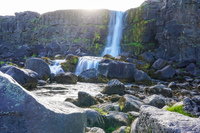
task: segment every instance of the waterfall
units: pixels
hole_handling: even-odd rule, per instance
[[[107,40],[106,48],[104,50],[102,54],[102,56],[106,54],[109,54],[113,56],[114,57],[119,55],[120,53],[120,44],[122,35],[123,19],[124,12],[118,11],[110,11],[110,18],[108,27],[109,27],[108,33]],[[86,56],[84,57],[80,57],[77,65],[75,74],[78,75],[83,71],[87,69],[93,68],[98,69],[98,65],[101,59],[101,57],[98,57]]]
[[[64,72],[62,68],[61,67],[60,63],[64,62],[66,60],[54,60],[52,65],[49,65],[50,71],[51,73],[56,74],[61,73],[59,72]]]
[[[80,57],[76,68],[75,74],[78,75],[83,71],[88,69],[93,68],[98,69],[98,65],[100,61],[102,58],[100,57],[86,56],[82,57]]]
[[[102,55],[102,56],[106,54],[109,54],[113,56],[114,57],[119,55],[120,53],[120,44],[122,36],[123,19],[124,12],[120,11],[111,11],[110,14],[109,28],[107,39],[107,42],[106,47],[103,52]]]

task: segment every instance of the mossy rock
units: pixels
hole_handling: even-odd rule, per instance
[[[65,60],[69,62],[70,64],[75,65],[78,63],[78,59],[80,59],[78,57],[72,54],[70,54],[66,56]]]
[[[117,56],[116,55],[115,60],[120,61],[124,61],[125,62],[126,61],[126,57],[122,55],[121,56]]]
[[[114,60],[114,57],[108,54],[106,54],[102,57],[104,58]]]
[[[134,63],[135,64],[137,69],[142,70],[146,72],[147,72],[147,71],[151,66],[151,64],[140,60],[135,60]]]
[[[51,60],[47,57],[42,57],[41,59],[47,63],[48,64],[52,64],[50,62]]]
[[[76,68],[76,65],[69,63],[69,61],[64,61],[66,62],[62,62],[61,65],[62,68],[64,72],[75,72]]]

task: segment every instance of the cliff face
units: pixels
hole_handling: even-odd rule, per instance
[[[130,51],[137,55],[138,55],[144,52],[155,52],[158,59],[159,58],[163,58],[168,60],[199,59],[200,57],[200,2],[197,0],[146,0],[140,7],[127,10],[124,15],[124,25],[121,46],[121,51],[126,52]],[[82,52],[86,52],[92,55],[100,55],[104,48],[106,43],[106,39],[108,31],[109,15],[110,10],[97,10],[93,11],[79,10],[65,10],[61,11],[58,11],[46,13],[41,15],[37,13],[31,12],[16,13],[15,16],[0,17],[0,45],[0,55],[10,50],[11,52],[20,46],[26,44],[29,46],[34,46],[37,44],[42,44],[43,46],[57,48],[63,53],[67,51],[74,51],[78,50]]]
[[[155,50],[157,58],[163,58],[169,60],[177,60],[179,61],[185,59],[200,59],[200,2],[197,0],[148,0],[142,4],[139,8],[131,9],[126,12],[127,18],[126,24],[124,30],[123,38],[122,43],[122,50],[125,51],[131,50],[136,54],[140,54],[144,52],[153,51]]]
[[[159,44],[159,48],[157,51],[157,55],[160,57],[166,58],[174,60],[192,59],[196,59],[199,60],[200,58],[200,1],[196,0],[160,0],[159,7],[159,11],[158,18],[156,24],[157,28],[156,39],[158,39]]]
[[[93,11],[79,10],[66,10],[64,11],[58,11],[46,13],[41,15],[37,13],[31,12],[16,13],[15,16],[4,17],[0,17],[0,42],[13,44],[18,45],[26,44],[30,45],[41,44],[45,46],[53,43],[61,46],[63,45],[68,46],[68,49],[73,49],[73,47],[81,47],[92,52],[90,53],[98,55],[102,50],[106,42],[107,30],[107,26],[109,22],[109,10],[97,10]]]

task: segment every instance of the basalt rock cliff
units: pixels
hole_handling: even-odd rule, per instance
[[[17,13],[13,16],[1,16],[0,19],[0,55],[4,55],[9,52],[17,50],[21,46],[25,44],[33,49],[37,46],[40,45],[46,49],[41,52],[52,53],[59,53],[63,54],[67,52],[74,51],[77,53],[86,53],[92,55],[100,55],[106,44],[106,39],[108,31],[109,15],[109,10],[105,10],[100,10],[91,11],[83,10],[65,10],[46,13],[41,15],[37,13],[28,11],[29,12]],[[174,60],[178,61],[188,59],[199,59],[200,47],[200,2],[197,0],[146,0],[140,7],[127,10],[124,14],[123,21],[124,21],[122,38],[121,43],[121,51],[126,52],[130,51],[136,55],[138,55],[144,52],[155,52],[155,56],[158,58],[162,58],[166,60]],[[28,55],[36,54],[33,52]],[[7,54],[7,57],[13,55]],[[51,50],[48,49],[50,46]]]

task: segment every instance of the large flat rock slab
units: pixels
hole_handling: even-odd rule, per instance
[[[66,102],[65,103],[61,102],[52,101],[48,103],[32,95],[17,83],[13,78],[6,74],[0,73],[0,129],[1,133],[13,132],[26,133],[24,132],[33,133],[81,133],[85,132],[85,128],[87,124],[86,115],[85,111],[81,109],[70,103]]]
[[[155,107],[146,105],[143,105],[142,107],[141,105],[139,117],[137,123],[132,125],[132,133],[138,132],[142,132],[161,133],[184,133],[188,132],[193,133],[199,133],[200,131],[200,119],[198,118],[193,118],[177,113],[159,109]]]

